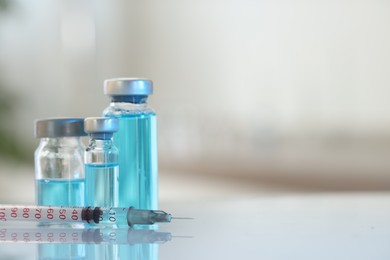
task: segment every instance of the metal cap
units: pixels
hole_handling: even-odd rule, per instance
[[[153,83],[151,80],[139,78],[114,78],[112,79],[108,79],[104,81],[104,94],[111,96],[132,95],[151,95],[153,92]]]
[[[47,119],[39,119],[35,121],[35,127],[34,131],[35,137],[39,138],[58,137],[81,136],[85,136],[86,134],[84,131],[84,118],[49,118]]]
[[[84,128],[85,132],[90,133],[108,133],[117,132],[119,127],[119,124],[118,119],[114,118],[98,117],[89,117],[84,120]]]

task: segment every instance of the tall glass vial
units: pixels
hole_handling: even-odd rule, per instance
[[[119,168],[118,159],[118,150],[113,143],[112,138],[114,132],[118,131],[118,120],[111,118],[91,117],[84,120],[84,128],[90,137],[89,145],[85,152],[85,172],[86,176],[85,180],[86,186],[85,201],[88,206],[111,207],[118,207],[118,173]]]
[[[103,115],[107,117],[116,118],[119,120],[119,131],[114,134],[114,142],[119,150],[119,206],[127,207],[132,206],[143,209],[158,209],[158,203],[157,141],[156,122],[156,114],[147,104],[148,96],[152,94],[153,90],[153,85],[152,81],[146,79],[132,78],[118,78],[106,80],[104,84],[104,93],[111,98],[110,106],[103,111]]]
[[[86,135],[84,131],[84,119],[80,118],[52,118],[50,119],[43,119],[35,121],[35,136],[41,139],[38,147],[35,152],[36,197],[36,203],[39,205],[45,205],[84,206],[84,168],[83,159],[84,147],[81,141],[80,137]]]

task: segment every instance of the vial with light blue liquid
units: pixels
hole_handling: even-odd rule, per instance
[[[85,148],[81,141],[81,137],[86,135],[84,131],[84,119],[80,118],[51,118],[47,119],[36,120],[35,125],[35,136],[40,139],[40,143],[35,152],[34,158],[35,162],[36,188],[36,202],[38,205],[65,206],[84,206],[84,173],[83,154]]]
[[[84,129],[89,135],[90,139],[89,144],[85,152],[85,180],[86,186],[85,201],[88,206],[103,207],[118,207],[118,175],[119,171],[118,156],[118,150],[114,144],[112,138],[114,132],[118,131],[118,120],[112,118],[90,117],[85,119],[84,124]],[[102,245],[86,245],[87,259],[118,259],[118,245],[114,244]],[[110,231],[103,229],[102,234]],[[112,217],[116,217],[114,214]]]
[[[103,112],[103,116],[113,118],[119,119],[119,131],[114,134],[114,142],[119,151],[119,207],[125,207],[131,206],[141,209],[150,209],[154,210],[158,209],[158,174],[157,141],[156,115],[152,108],[147,103],[149,95],[153,94],[153,81],[139,78],[115,78],[104,81],[104,94],[108,95],[111,101],[109,106]],[[158,258],[158,244],[145,244],[143,245],[134,245],[130,247],[119,246],[119,255],[121,258],[136,258],[140,256],[150,260]],[[137,227],[139,228],[157,228],[155,227]]]
[[[84,130],[89,134],[90,138],[89,145],[85,152],[85,180],[86,186],[85,199],[87,206],[110,207],[118,207],[118,175],[119,171],[118,156],[118,150],[114,144],[112,139],[113,133],[118,131],[118,120],[113,118],[91,117],[84,120]]]
[[[56,206],[85,206],[84,196],[85,192],[84,167],[84,152],[85,148],[80,137],[87,135],[84,131],[84,118],[50,118],[35,121],[35,136],[40,139],[40,143],[34,154],[35,173],[36,179],[35,187],[36,201],[37,205]],[[38,255],[36,259],[84,259],[86,254],[84,245],[62,244],[39,244],[37,250]],[[41,223],[40,226],[45,226],[50,224]],[[83,227],[78,225],[71,225],[71,227]]]
[[[152,108],[147,103],[148,98],[153,92],[153,84],[151,80],[136,78],[115,78],[104,81],[104,93],[110,97],[111,101],[110,105],[103,112],[103,116],[113,118],[119,119],[119,131],[114,134],[114,142],[119,151],[119,207],[125,207],[131,206],[141,209],[151,209],[156,210],[158,207],[158,190],[157,145],[156,115]]]

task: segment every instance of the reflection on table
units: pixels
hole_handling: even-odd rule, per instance
[[[167,232],[159,232],[155,230],[145,229],[134,229],[130,228],[124,229],[101,229],[95,228],[77,229],[53,227],[37,227],[31,228],[9,227],[0,228],[0,243],[36,243],[38,247],[37,252],[37,259],[137,259],[158,260],[158,245],[171,240],[171,233]]]

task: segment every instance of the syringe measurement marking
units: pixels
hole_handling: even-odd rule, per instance
[[[22,210],[21,215],[24,219],[29,220],[34,220],[32,219],[39,220],[45,216],[47,221],[48,220],[53,220],[58,214],[58,219],[61,220],[65,221],[66,220],[70,217],[73,221],[78,221],[79,217],[79,211],[75,208],[73,208],[71,214],[68,213],[66,209],[62,208],[58,208],[57,210],[51,207],[50,207],[46,210],[46,214],[44,211],[43,213],[41,208],[35,208],[35,214],[30,214],[30,208],[26,207],[25,206]],[[5,208],[0,208],[0,221],[7,221],[9,217],[10,218],[16,219],[19,215],[18,208],[12,208],[8,209],[8,215],[7,213],[7,209]]]
[[[0,208],[0,221],[6,221],[5,216],[5,211],[4,213],[5,209],[6,208]]]
[[[116,220],[115,216],[115,212],[110,209],[109,212],[109,221],[111,222],[115,222]],[[99,219],[101,218],[101,222],[103,219],[102,215]]]
[[[17,208],[12,208],[11,210],[11,214],[9,215],[13,218],[16,218],[17,216]]]
[[[29,218],[30,215],[29,214],[30,209],[28,208],[23,208],[23,215],[22,213],[23,218]]]
[[[35,216],[35,218],[39,220],[41,217],[41,209],[37,208],[34,210],[36,211]]]

